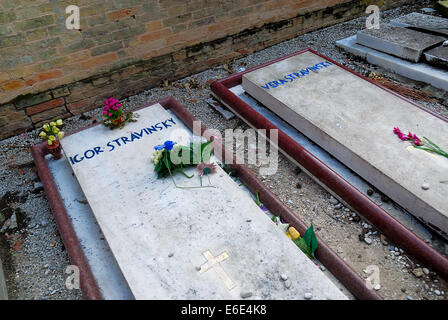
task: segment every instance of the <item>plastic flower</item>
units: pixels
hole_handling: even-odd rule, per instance
[[[198,172],[199,176],[207,175],[211,173],[215,173],[216,171],[216,164],[212,163],[207,163],[201,162],[197,167]]]
[[[156,151],[153,153],[151,158],[155,165],[157,165],[162,157],[163,157],[163,153],[160,149],[159,151]]]
[[[162,145],[158,145],[153,148],[158,151],[164,150],[171,151],[176,144],[177,143],[169,140]]]
[[[52,145],[54,143],[50,140],[47,140],[48,145]]]
[[[43,139],[45,139],[47,136],[47,134],[43,131],[38,135]]]
[[[54,122],[50,122],[50,126],[53,127],[57,126],[56,125],[56,123]]]
[[[53,127],[52,129],[52,133],[56,134],[60,131],[57,127]]]
[[[48,132],[49,132],[50,128],[48,123],[47,123],[43,125],[43,129]]]
[[[59,132],[58,133],[58,138],[61,139],[64,137],[65,133],[61,131]]]
[[[62,126],[63,124],[63,123],[62,119],[58,119],[56,122],[57,126]]]
[[[55,141],[56,139],[57,138],[53,135],[51,135],[47,138],[51,141]]]

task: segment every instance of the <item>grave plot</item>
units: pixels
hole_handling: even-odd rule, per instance
[[[400,27],[409,28],[419,30],[427,31],[443,35],[448,37],[448,26],[447,19],[445,18],[429,15],[414,12],[391,20],[391,24]]]
[[[379,29],[369,29],[361,30],[355,35],[336,41],[337,46],[355,55],[365,59],[370,63],[381,67],[411,79],[427,83],[441,89],[448,90],[448,74],[446,64],[446,53],[442,43],[447,39],[448,29],[448,19],[435,16],[417,13],[413,13],[394,19],[388,24],[382,23]]]
[[[380,29],[366,29],[358,32],[357,37],[357,43],[404,59],[415,62],[419,62],[424,51],[430,48],[445,42],[445,37],[427,34],[409,29],[391,26],[386,24],[382,24]]]
[[[426,52],[425,51],[425,56],[427,62],[431,64],[446,69],[448,69],[448,47],[439,46],[439,47],[430,50]]]
[[[448,230],[448,206],[446,200],[448,196],[448,189],[445,182],[448,171],[448,159],[444,157],[410,147],[409,143],[403,143],[391,132],[395,126],[415,131],[421,136],[434,137],[443,149],[448,149],[446,139],[436,138],[447,136],[448,132],[447,122],[434,116],[399,97],[392,94],[311,52],[305,52],[300,54],[248,73],[243,76],[242,83],[244,89],[271,110],[332,154],[338,159],[423,221],[446,234]]]
[[[216,173],[210,175],[211,188],[183,189],[175,187],[171,179],[157,179],[153,164],[150,159],[155,146],[162,144],[167,140],[189,137],[191,133],[160,105],[157,104],[139,111],[139,122],[129,124],[122,130],[110,130],[102,126],[95,126],[64,138],[62,142],[63,148],[94,215],[133,294],[138,299],[239,299],[243,297],[270,299],[302,299],[306,293],[311,293],[315,299],[346,299],[346,297],[270,220],[248,195],[219,166]],[[188,179],[180,175],[175,175],[176,184],[182,186],[198,186],[199,178]],[[196,173],[193,168],[186,171],[187,175]],[[280,275],[286,275],[289,282],[282,281]]]

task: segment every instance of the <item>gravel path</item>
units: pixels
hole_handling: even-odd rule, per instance
[[[0,141],[0,211],[7,218],[16,216],[17,227],[0,233],[0,253],[5,271],[10,299],[83,299],[78,289],[71,291],[65,288],[65,268],[70,264],[64,247],[61,241],[40,182],[35,171],[29,148],[40,141],[35,131]],[[381,287],[379,292],[385,299],[445,299],[448,294],[448,285],[435,274],[409,259],[403,251],[390,244],[384,245],[385,241],[373,227],[360,220],[358,216],[334,204],[329,193],[303,173],[299,173],[291,162],[280,155],[279,171],[274,175],[259,178],[307,223],[313,222],[319,235],[345,260],[360,274],[365,277],[364,269],[369,265],[376,265],[380,267]],[[359,18],[348,22],[303,35],[232,62],[227,66],[221,66],[158,88],[145,91],[124,101],[125,108],[132,109],[171,95],[186,106],[188,110],[208,127],[223,131],[230,128],[249,128],[239,119],[226,120],[205,102],[210,96],[209,85],[213,80],[228,76],[228,69],[235,70],[252,67],[307,47],[326,55],[364,75],[374,72],[408,88],[422,90],[434,97],[435,101],[422,103],[425,107],[448,117],[448,95],[440,90],[404,79],[352,57],[334,46],[335,41],[354,34],[363,27],[366,18]],[[66,122],[65,131],[69,132],[92,123],[101,117],[101,107],[83,115],[70,118]],[[402,7],[382,13],[382,22],[429,5],[430,1],[421,1],[418,5]],[[427,241],[441,252],[447,253],[448,245],[435,235]],[[359,235],[369,233],[372,241],[371,245],[359,240]],[[22,145],[24,148],[12,148],[13,145]],[[374,197],[382,196],[375,192]]]

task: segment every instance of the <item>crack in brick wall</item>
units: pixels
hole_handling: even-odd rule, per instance
[[[159,84],[164,79],[175,80],[292,38],[301,34],[363,15],[368,4],[378,4],[387,9],[411,1],[325,0],[102,0],[66,0],[62,1],[44,0],[0,0],[0,139],[40,126],[43,122],[59,117],[66,118],[98,107],[110,96],[120,99],[135,94]],[[65,26],[65,7],[72,4],[79,5],[81,16],[81,30],[67,30]]]

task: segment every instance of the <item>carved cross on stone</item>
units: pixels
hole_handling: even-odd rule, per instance
[[[199,273],[201,274],[207,271],[212,268],[213,268],[220,278],[224,283],[228,290],[232,290],[236,285],[235,284],[232,280],[226,273],[220,263],[221,262],[229,258],[228,252],[224,252],[217,256],[218,257],[213,257],[213,254],[208,250],[203,253],[204,256],[207,260],[207,262],[200,267]]]

